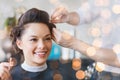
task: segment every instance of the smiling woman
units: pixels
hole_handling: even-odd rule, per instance
[[[13,29],[10,36],[11,36],[13,46],[17,54],[23,54],[24,58],[24,59],[23,63],[15,67],[11,70],[12,65],[11,64],[12,61],[8,62],[4,62],[0,64],[0,78],[3,80],[27,80],[25,79],[34,80],[53,80],[52,77],[52,75],[47,77],[44,75],[49,75],[50,70],[47,69],[47,65],[46,61],[50,53],[52,45],[52,28],[55,28],[55,25],[49,22],[49,16],[45,11],[39,10],[35,8],[32,8],[26,12],[19,18],[18,23]]]

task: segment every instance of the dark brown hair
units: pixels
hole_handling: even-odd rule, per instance
[[[49,17],[48,13],[42,10],[36,9],[37,8],[33,8],[31,9],[30,9],[23,14],[22,14],[18,20],[18,22],[16,26],[16,27],[13,28],[11,32],[10,36],[12,40],[13,48],[14,48],[16,53],[22,53],[22,50],[19,49],[16,44],[16,40],[21,38],[22,35],[25,29],[24,25],[28,24],[29,23],[43,23],[47,25],[49,29],[51,34],[52,34],[52,28],[53,28],[57,27],[52,23],[49,22]]]

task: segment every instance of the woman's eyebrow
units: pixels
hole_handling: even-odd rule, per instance
[[[38,37],[36,35],[32,35],[29,37]]]
[[[46,37],[50,36],[51,38],[51,34],[48,34],[44,36]]]
[[[43,37],[51,37],[51,34],[48,34]],[[37,37],[39,36],[34,35],[29,36],[32,37]]]

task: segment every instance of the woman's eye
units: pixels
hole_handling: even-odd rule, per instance
[[[51,40],[51,37],[47,38],[44,39],[46,40]]]
[[[37,39],[30,39],[30,41],[37,41]]]

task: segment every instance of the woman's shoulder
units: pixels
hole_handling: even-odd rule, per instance
[[[15,66],[11,71],[11,73],[13,80],[53,80],[52,76],[52,72],[53,73],[51,69],[47,68],[45,71],[39,72],[32,72],[26,71],[23,69],[22,68],[19,64],[18,66]]]

